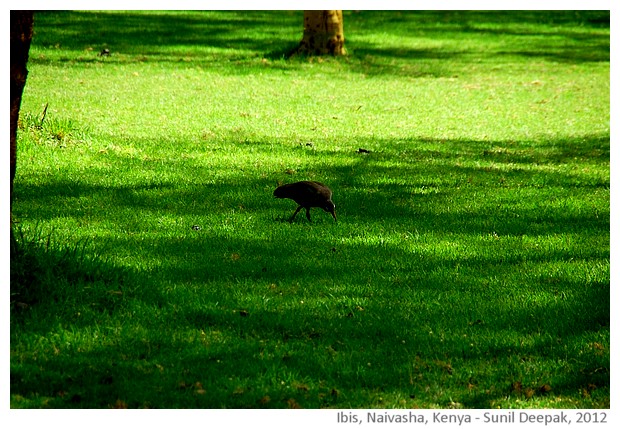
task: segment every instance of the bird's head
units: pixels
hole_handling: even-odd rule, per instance
[[[322,207],[324,211],[331,213],[335,221],[336,221],[335,207],[334,203],[330,200],[328,200],[325,204],[325,205],[326,206]]]

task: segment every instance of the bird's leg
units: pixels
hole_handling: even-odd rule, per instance
[[[302,208],[302,206],[299,206],[294,213],[290,219],[289,222],[292,222],[293,221],[295,217]]]
[[[306,209],[306,216],[309,222],[310,220],[311,222],[310,213],[310,209],[308,206]]]

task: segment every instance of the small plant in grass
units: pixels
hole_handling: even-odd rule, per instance
[[[87,136],[87,129],[83,126],[78,125],[74,120],[65,118],[57,118],[47,112],[49,106],[46,104],[41,114],[34,114],[30,112],[23,112],[20,116],[18,124],[19,131],[26,134],[21,139],[30,139],[37,144],[46,144],[59,147],[66,147],[67,145],[79,143]]]

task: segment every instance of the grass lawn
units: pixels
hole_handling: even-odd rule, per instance
[[[10,404],[12,408],[602,408],[610,407],[610,38],[609,12],[344,12],[347,58],[285,58],[302,36],[302,12],[88,12],[38,12],[21,115],[13,215],[18,246],[11,258]],[[277,184],[318,179],[333,188],[338,220],[315,208],[311,223],[302,214],[289,223],[296,204],[271,196]]]

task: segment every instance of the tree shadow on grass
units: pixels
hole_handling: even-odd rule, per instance
[[[517,382],[535,390],[549,381],[533,376],[526,362],[548,365],[563,361],[569,351],[580,357],[572,360],[563,385],[553,384],[553,394],[569,395],[580,389],[604,389],[609,386],[609,363],[592,343],[583,345],[590,350],[572,350],[572,344],[589,332],[609,329],[609,288],[602,284],[562,284],[562,290],[580,295],[536,306],[522,305],[516,296],[508,296],[503,307],[493,311],[440,302],[437,297],[460,285],[459,280],[429,275],[400,283],[381,284],[381,288],[399,288],[415,297],[394,304],[392,291],[382,291],[373,280],[358,296],[340,296],[327,285],[324,290],[296,291],[289,289],[298,280],[319,285],[327,278],[336,283],[345,276],[338,263],[308,267],[276,245],[257,241],[228,243],[253,255],[275,253],[283,264],[279,273],[237,267],[234,262],[216,264],[217,273],[211,272],[208,261],[217,254],[204,254],[204,261],[178,259],[161,268],[158,277],[139,272],[133,280],[150,289],[165,278],[176,278],[180,287],[196,286],[186,294],[129,292],[114,309],[119,316],[139,320],[138,325],[126,324],[136,332],[101,337],[102,344],[83,351],[67,349],[33,360],[26,358],[11,368],[11,389],[14,396],[47,398],[46,406],[62,408],[106,408],[120,405],[132,408],[150,407],[241,408],[286,408],[291,398],[304,407],[351,407],[350,398],[360,391],[399,392],[425,403],[428,381],[442,376],[445,388],[466,391],[451,398],[468,408],[490,408],[492,401],[514,394],[512,385]],[[95,308],[88,324],[70,312],[76,308],[70,307],[55,315],[69,331],[92,330],[109,319]],[[271,299],[272,305],[223,298],[209,281],[228,277],[232,281],[225,287],[240,288],[240,294],[259,295]],[[429,255],[413,261],[419,273],[430,273],[452,265],[454,261]],[[380,259],[411,257],[403,249],[367,246],[366,252]],[[209,248],[209,240],[198,238],[183,244],[188,255],[194,247]],[[63,307],[42,299],[35,310],[40,314]],[[35,323],[12,327],[29,335],[37,331],[46,336]],[[479,367],[494,368],[492,380],[469,371]],[[53,317],[47,314],[49,335],[60,335]],[[339,254],[360,253],[359,246],[339,246]],[[469,293],[479,294],[481,307],[486,292],[472,285]],[[146,317],[132,316],[131,307],[149,312]],[[519,345],[518,338],[535,338],[540,337],[529,345]],[[153,248],[153,257],[168,259],[169,255]],[[498,263],[494,268],[508,272],[515,267]],[[100,309],[103,301],[91,294],[88,298]],[[358,266],[360,279],[373,274]],[[286,388],[277,388],[279,378],[288,379]],[[463,304],[476,302],[463,291]],[[290,304],[300,299],[307,300],[308,307]],[[264,381],[257,385],[250,380],[275,378],[276,382]],[[322,240],[306,243],[309,248],[323,245]],[[322,300],[328,301],[324,306],[312,305]],[[556,324],[570,316],[570,323]],[[189,337],[178,333],[195,332]],[[450,405],[436,399],[440,406]]]
[[[609,241],[609,212],[568,211],[560,205],[529,206],[502,189],[520,187],[537,195],[547,187],[553,192],[584,197],[593,191],[609,192],[609,178],[578,179],[566,171],[546,171],[544,182],[533,181],[532,158],[549,167],[579,158],[585,163],[608,163],[609,139],[601,135],[577,140],[556,140],[534,150],[524,141],[508,150],[503,142],[426,141],[419,144],[373,141],[379,149],[361,155],[352,148],[316,154],[332,161],[309,168],[309,173],[328,176],[341,214],[340,222],[277,222],[278,213],[293,210],[271,197],[273,177],[258,178],[255,171],[219,183],[176,183],[161,181],[130,186],[110,186],[49,180],[26,186],[16,182],[17,205],[43,221],[62,216],[87,223],[116,223],[106,206],[134,212],[134,222],[108,234],[105,245],[116,255],[136,255],[149,266],[120,265],[121,258],[97,260],[73,245],[37,247],[10,262],[28,280],[12,298],[12,394],[49,407],[287,407],[294,403],[307,407],[347,407],[360,402],[380,407],[372,392],[399,392],[407,397],[406,406],[432,403],[451,406],[441,393],[427,387],[439,379],[461,397],[452,397],[466,407],[486,408],[511,394],[515,382],[535,390],[549,381],[527,369],[530,361],[554,376],[553,394],[573,396],[584,390],[609,392],[609,346],[594,339],[609,329],[609,246],[529,248],[519,237],[567,236]],[[508,212],[482,204],[465,213],[459,209],[475,194],[512,201]],[[89,337],[99,334],[101,343],[84,351],[53,339],[68,332]],[[145,235],[141,228],[155,215],[167,215],[182,221]],[[21,356],[23,338],[39,337],[40,349]],[[452,252],[442,252],[439,244],[415,237],[440,237],[457,245]],[[497,171],[471,165],[471,160],[485,159],[508,169]],[[592,276],[564,271],[580,264],[591,268]],[[492,375],[468,375],[473,369],[492,366]],[[75,200],[88,195],[86,210],[75,210]],[[209,226],[205,221],[224,218],[230,223]],[[381,241],[395,233],[403,236],[402,241]],[[518,290],[503,285],[513,283],[516,275],[521,282]],[[478,250],[472,253],[466,244],[476,241]],[[243,228],[255,228],[255,234],[242,234]],[[293,389],[278,387],[282,378]],[[190,229],[193,222],[201,223],[201,230]]]
[[[553,384],[553,394],[570,395],[580,389],[604,389],[609,386],[609,362],[603,345],[581,340],[609,328],[609,283],[567,278],[551,285],[542,277],[522,286],[522,291],[508,290],[502,306],[494,310],[486,307],[496,301],[486,296],[499,291],[472,279],[460,278],[452,268],[460,261],[432,253],[412,254],[399,245],[338,245],[337,254],[326,249],[311,267],[278,242],[197,236],[179,243],[146,243],[148,258],[167,261],[152,273],[137,271],[119,278],[130,283],[119,289],[114,265],[85,265],[81,258],[54,254],[44,256],[49,262],[61,261],[62,282],[57,274],[50,276],[38,299],[12,312],[13,335],[52,337],[68,332],[99,333],[101,344],[82,350],[42,340],[40,352],[49,352],[35,360],[24,356],[11,367],[11,389],[13,396],[48,398],[44,406],[66,408],[127,406],[131,408],[150,407],[216,408],[225,407],[287,408],[290,398],[305,407],[350,407],[350,397],[362,391],[400,392],[425,403],[428,379],[444,378],[444,389],[462,390],[468,382],[472,386],[453,398],[467,407],[490,408],[492,401],[514,394],[512,385],[517,382],[535,390],[548,382],[527,369],[532,361],[553,373],[556,361],[567,371],[563,384]],[[487,257],[480,261],[479,270],[500,278],[519,269],[521,263]],[[397,269],[358,264],[349,271],[342,271],[343,261],[358,260],[361,254],[374,261],[409,260],[410,266]],[[525,304],[523,299],[540,287],[562,294],[535,305]],[[281,389],[268,380],[259,388],[249,380],[291,377],[301,388]],[[244,249],[240,261],[220,257],[222,239],[231,249]],[[300,238],[300,253],[325,246],[323,239]],[[273,257],[280,262],[276,271],[261,268],[258,256],[263,260]],[[469,372],[479,367],[494,368],[491,379]],[[340,283],[361,285],[361,289],[338,290]],[[132,248],[131,240],[117,241],[118,248]],[[557,254],[558,261],[571,261],[575,255]],[[100,327],[109,324],[116,334],[103,334]],[[236,299],[220,288],[239,289]],[[568,353],[575,353],[568,370],[564,361]],[[187,291],[168,292],[165,284]],[[543,254],[541,261],[552,262],[553,256]],[[387,280],[386,276],[402,276],[402,280]],[[120,326],[114,316],[127,320]]]
[[[345,31],[349,56],[338,60],[345,69],[371,75],[396,74],[416,77],[433,76],[438,77],[458,75],[464,67],[485,57],[497,63],[515,58],[536,58],[550,61],[574,63],[609,61],[609,35],[601,33],[601,29],[608,29],[609,11],[512,11],[508,12],[454,11],[364,11],[345,13]],[[72,63],[97,62],[125,63],[146,62],[174,62],[181,66],[217,67],[221,71],[222,58],[227,58],[237,67],[226,67],[225,72],[249,73],[266,67],[294,69],[305,64],[307,60],[276,61],[286,59],[301,38],[302,11],[218,11],[161,13],[64,11],[60,12],[38,12],[35,22],[34,46],[55,47],[69,52],[59,57],[32,56],[31,63],[67,62]],[[495,52],[491,50],[479,51],[463,48],[462,40],[481,39],[481,44],[511,37],[512,48]],[[378,38],[386,35],[401,37],[400,45],[375,45],[368,37]],[[432,47],[422,45],[416,38],[447,41],[454,46]],[[112,53],[103,57],[97,55],[104,47]],[[265,58],[272,61],[253,61]]]
[[[550,172],[547,166],[580,160],[584,163],[609,163],[609,138],[596,136],[576,140],[554,141],[548,149],[508,148],[501,142],[447,141],[423,142],[443,145],[443,151],[414,150],[409,142],[402,151],[376,152],[362,155],[353,151],[328,151],[312,156],[333,160],[333,165],[322,169],[320,180],[327,180],[335,192],[334,198],[341,216],[340,223],[394,223],[408,226],[421,233],[430,232],[479,234],[504,231],[509,234],[523,235],[579,233],[585,226],[603,232],[608,229],[608,214],[595,211],[568,212],[560,203],[552,204],[572,196],[569,186],[584,198],[592,191],[609,192],[609,176],[583,176],[566,171]],[[37,185],[33,184],[15,186],[17,201],[27,201],[29,216],[43,221],[66,215],[58,211],[58,201],[65,201],[69,208],[72,202],[88,196],[95,204],[82,204],[69,215],[79,223],[102,224],[124,224],[126,232],[142,230],[146,224],[140,215],[132,214],[137,209],[150,219],[158,216],[173,217],[184,221],[170,228],[183,228],[183,237],[192,225],[201,225],[209,215],[256,215],[265,220],[286,220],[292,213],[296,205],[273,198],[272,192],[279,180],[284,182],[318,177],[292,177],[283,174],[280,180],[274,173],[260,178],[252,171],[244,172],[230,180],[212,183],[208,176],[202,177],[200,165],[186,164],[187,182],[175,183],[158,179],[153,182],[136,185],[95,185],[78,181],[54,180]],[[527,197],[535,194],[547,195],[546,200],[524,204],[520,196]],[[487,165],[471,166],[468,157],[487,161]],[[378,147],[398,146],[374,139],[372,143]],[[313,220],[323,220],[322,211],[314,209]],[[483,211],[483,207],[492,208],[493,216]],[[300,216],[295,223],[305,223],[305,217]],[[104,207],[115,207],[113,212]],[[110,173],[101,171],[102,177]]]

